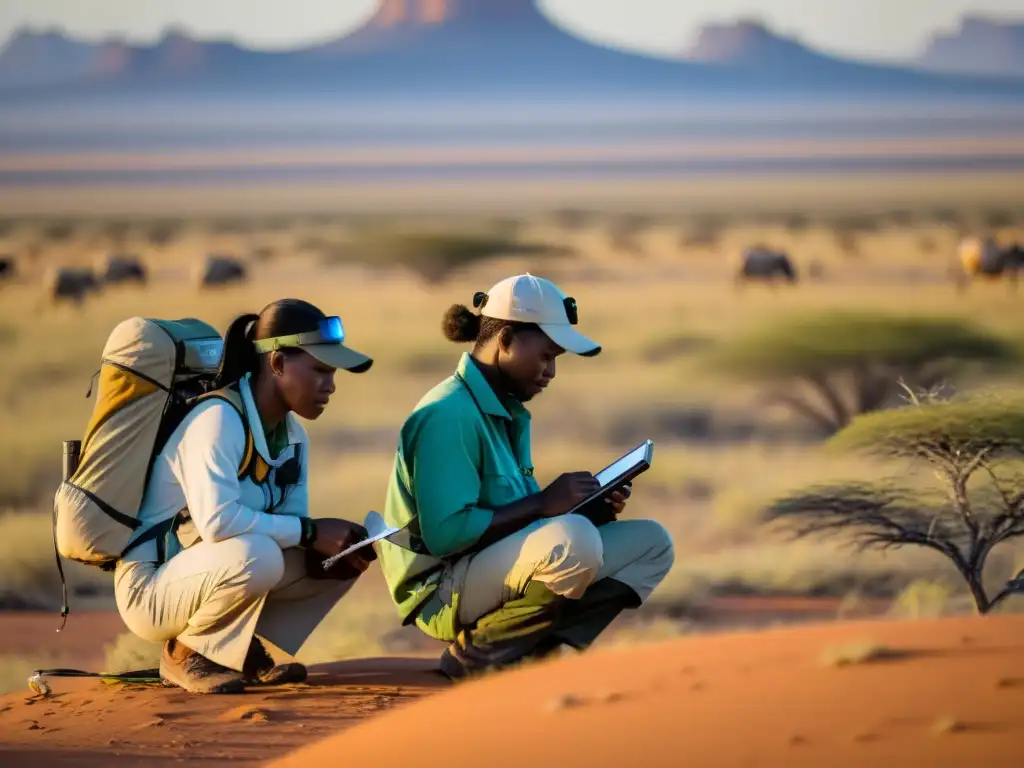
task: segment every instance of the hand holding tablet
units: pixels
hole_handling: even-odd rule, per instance
[[[572,508],[569,512],[585,516],[597,525],[615,520],[615,513],[607,499],[616,491],[631,485],[632,480],[650,468],[653,460],[654,443],[651,439],[646,441],[627,453],[595,475],[600,486],[598,490]]]

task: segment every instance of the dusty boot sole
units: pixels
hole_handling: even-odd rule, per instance
[[[191,678],[180,669],[161,662],[160,669],[160,675],[163,686],[181,688],[190,693],[203,694],[230,694],[241,693],[245,691],[245,683],[240,676],[232,676],[228,674],[217,674],[198,679]]]

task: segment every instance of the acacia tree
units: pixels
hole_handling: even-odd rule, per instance
[[[845,427],[855,416],[885,408],[898,400],[901,380],[916,390],[929,390],[959,374],[968,364],[1005,365],[1018,359],[1015,345],[965,320],[951,318],[890,315],[844,311],[836,311],[808,317],[788,318],[748,334],[722,346],[712,361],[721,370],[768,386],[767,400],[785,405],[831,434]]]
[[[794,537],[847,535],[858,550],[873,548],[883,550],[912,546],[929,548],[949,558],[968,586],[978,613],[986,614],[1015,592],[1024,590],[1024,570],[994,594],[987,593],[983,577],[988,558],[997,545],[1024,534],[1024,398],[1007,401],[981,397],[947,400],[931,395],[921,399],[913,395],[908,406],[858,417],[829,441],[829,450],[862,451],[890,460],[901,460],[930,469],[939,485],[932,491],[907,482],[901,487],[893,482],[849,483],[813,488],[776,501],[766,511],[766,522],[781,523]]]

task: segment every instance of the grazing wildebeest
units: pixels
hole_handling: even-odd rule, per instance
[[[54,305],[63,301],[67,301],[79,306],[90,292],[99,292],[101,284],[95,273],[91,268],[70,267],[62,266],[50,270],[45,281],[49,298]]]
[[[113,285],[128,283],[135,283],[141,285],[145,285],[147,281],[147,271],[138,256],[128,254],[112,255],[107,256],[101,267],[101,277],[104,284]]]
[[[777,278],[789,283],[795,283],[797,279],[797,272],[788,254],[760,246],[756,246],[743,251],[740,257],[740,261],[734,276],[735,285],[739,286],[748,281],[760,281],[767,282],[774,286]]]
[[[243,282],[247,279],[248,274],[246,266],[242,261],[234,257],[214,255],[209,255],[199,267],[196,274],[198,284],[201,288],[217,286]]]
[[[974,278],[993,279],[1007,278],[1011,291],[1016,291],[1019,273],[1024,269],[1024,247],[1016,243],[1003,249],[993,237],[969,237],[960,242],[958,252],[960,267],[956,275],[957,287],[962,293]]]
[[[16,276],[17,270],[17,262],[12,255],[0,255],[0,285],[4,282],[12,279]]]

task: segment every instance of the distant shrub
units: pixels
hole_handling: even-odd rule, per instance
[[[901,380],[913,388],[930,390],[954,376],[968,361],[996,366],[1017,361],[1019,352],[1014,344],[963,320],[949,318],[889,316],[882,314],[838,311],[779,321],[719,347],[710,359],[721,369],[771,386],[770,399],[786,405],[831,433],[845,426],[855,415],[882,409],[902,394]]]
[[[963,228],[964,224],[964,217],[962,213],[956,210],[948,208],[938,208],[931,211],[929,215],[930,219],[935,223],[957,229]]]
[[[163,247],[170,244],[179,238],[183,227],[183,223],[179,221],[163,221],[154,224],[147,229],[146,236],[151,244],[158,247]]]
[[[806,215],[799,213],[795,213],[784,216],[783,225],[789,232],[794,234],[802,232],[808,229],[810,223],[809,219]]]
[[[827,647],[822,653],[821,660],[825,666],[842,667],[863,664],[902,657],[907,653],[893,649],[884,645],[868,641],[861,641],[843,645]]]
[[[1017,219],[1013,211],[1002,209],[985,210],[981,215],[981,220],[984,226],[989,229],[999,229],[1009,227],[1014,225]]]
[[[55,221],[47,223],[44,227],[42,231],[45,238],[52,242],[62,242],[68,240],[75,233],[76,227],[74,222],[68,221]]]
[[[615,220],[608,226],[608,236],[610,245],[614,250],[632,255],[639,256],[643,255],[644,249],[639,237],[649,225],[649,220],[645,217],[637,215],[628,215]]]
[[[105,658],[102,673],[119,674],[126,672],[150,669],[159,667],[162,644],[147,641],[130,632],[125,632],[118,636],[113,643],[107,644],[105,648]]]
[[[914,222],[916,217],[914,211],[906,209],[895,209],[888,212],[887,218],[895,227],[910,227]]]
[[[114,246],[122,246],[132,228],[132,222],[120,219],[105,221],[102,227],[102,233]]]
[[[898,617],[914,619],[925,618],[938,618],[946,613],[950,596],[950,590],[945,584],[924,580],[915,580],[897,595],[890,609],[890,613]]]
[[[420,231],[367,231],[347,245],[336,249],[324,257],[329,263],[350,262],[385,268],[398,266],[411,271],[429,283],[440,283],[462,268],[499,256],[524,255],[567,255],[568,249],[539,244],[522,244],[511,238],[490,234]]]
[[[764,516],[765,501],[739,488],[728,488],[716,495],[713,505],[713,523],[716,530],[720,533],[728,535],[736,535],[756,531]]]
[[[584,228],[590,223],[595,213],[586,210],[574,208],[563,208],[555,210],[552,214],[552,217],[557,226],[567,230],[574,231]]]

